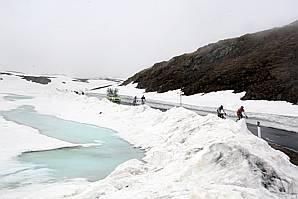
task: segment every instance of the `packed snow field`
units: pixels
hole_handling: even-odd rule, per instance
[[[115,83],[104,80],[91,80],[87,83],[75,81],[68,77],[58,76],[51,78],[52,82],[45,85],[30,82],[12,75],[1,75],[0,86],[0,111],[11,110],[23,105],[32,105],[37,112],[54,116],[65,119],[112,129],[118,132],[121,137],[137,147],[141,147],[146,151],[145,156],[142,160],[132,159],[120,165],[105,179],[92,183],[80,180],[43,186],[36,186],[29,192],[25,190],[15,198],[71,198],[75,199],[116,198],[128,199],[135,198],[175,198],[179,199],[188,198],[276,198],[298,198],[298,168],[290,163],[288,157],[281,152],[273,149],[264,141],[251,134],[247,129],[244,121],[223,120],[212,114],[203,117],[183,108],[173,108],[165,112],[153,109],[145,105],[139,106],[127,106],[115,104],[108,101],[76,94],[72,91],[87,91],[93,88]],[[25,151],[50,149],[74,145],[72,144],[38,134],[38,130],[8,121],[0,116],[0,159],[2,163],[11,158],[10,165],[0,164],[0,169],[13,168],[17,163],[12,158]],[[4,97],[10,94],[31,96],[25,99],[13,101]],[[280,101],[290,112],[291,116],[297,116],[297,107]],[[134,96],[129,85],[126,89]],[[9,198],[4,195],[1,195],[0,188],[0,198]],[[236,103],[229,100],[227,103]],[[14,147],[11,143],[15,143]]]

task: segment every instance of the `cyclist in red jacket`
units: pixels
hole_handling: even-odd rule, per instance
[[[248,118],[246,114],[245,113],[244,108],[242,105],[237,111],[237,117],[238,117],[237,121],[245,117],[246,118]]]

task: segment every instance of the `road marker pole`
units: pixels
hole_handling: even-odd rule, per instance
[[[184,92],[181,90],[184,88],[181,88],[179,93],[180,97],[180,107],[182,107],[182,95],[184,95]]]
[[[261,132],[261,128],[260,123],[261,122],[257,121],[257,125],[258,137],[262,138],[260,137],[262,137]]]
[[[180,91],[180,108],[182,105],[182,93]]]

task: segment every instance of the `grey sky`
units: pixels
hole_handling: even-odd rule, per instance
[[[222,39],[286,24],[298,19],[298,0],[292,0],[149,0],[0,0],[0,70],[15,70],[34,73],[62,73],[74,76],[88,77],[103,76],[126,77],[144,68],[150,67],[155,63],[186,52],[190,52],[205,44]]]

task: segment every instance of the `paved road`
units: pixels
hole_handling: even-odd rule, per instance
[[[269,142],[271,142],[295,151],[298,152],[298,133],[293,132],[280,129],[273,128],[269,127],[261,127],[262,134],[262,138]],[[248,128],[253,134],[257,135],[257,125],[247,124]]]
[[[269,142],[274,143],[287,148],[294,151],[298,152],[298,133],[281,129],[269,127],[266,127],[262,126],[261,128],[262,134],[262,138]],[[164,111],[169,109],[175,106],[179,106],[179,104],[169,103],[164,102],[155,100],[149,100],[145,102],[147,103],[146,104],[153,108],[155,108]],[[182,106],[197,113],[200,115],[206,115],[211,113],[214,114],[214,111],[206,110],[206,108],[205,107],[201,107],[182,104],[184,105]],[[121,104],[130,105],[132,105],[132,101],[134,99],[130,96],[122,96],[121,94]],[[254,134],[257,135],[257,127],[255,124],[249,123],[247,125],[249,130]],[[87,93],[87,96],[92,96],[101,99],[107,97],[103,94],[91,93]],[[230,119],[235,119],[235,117],[230,115]]]

